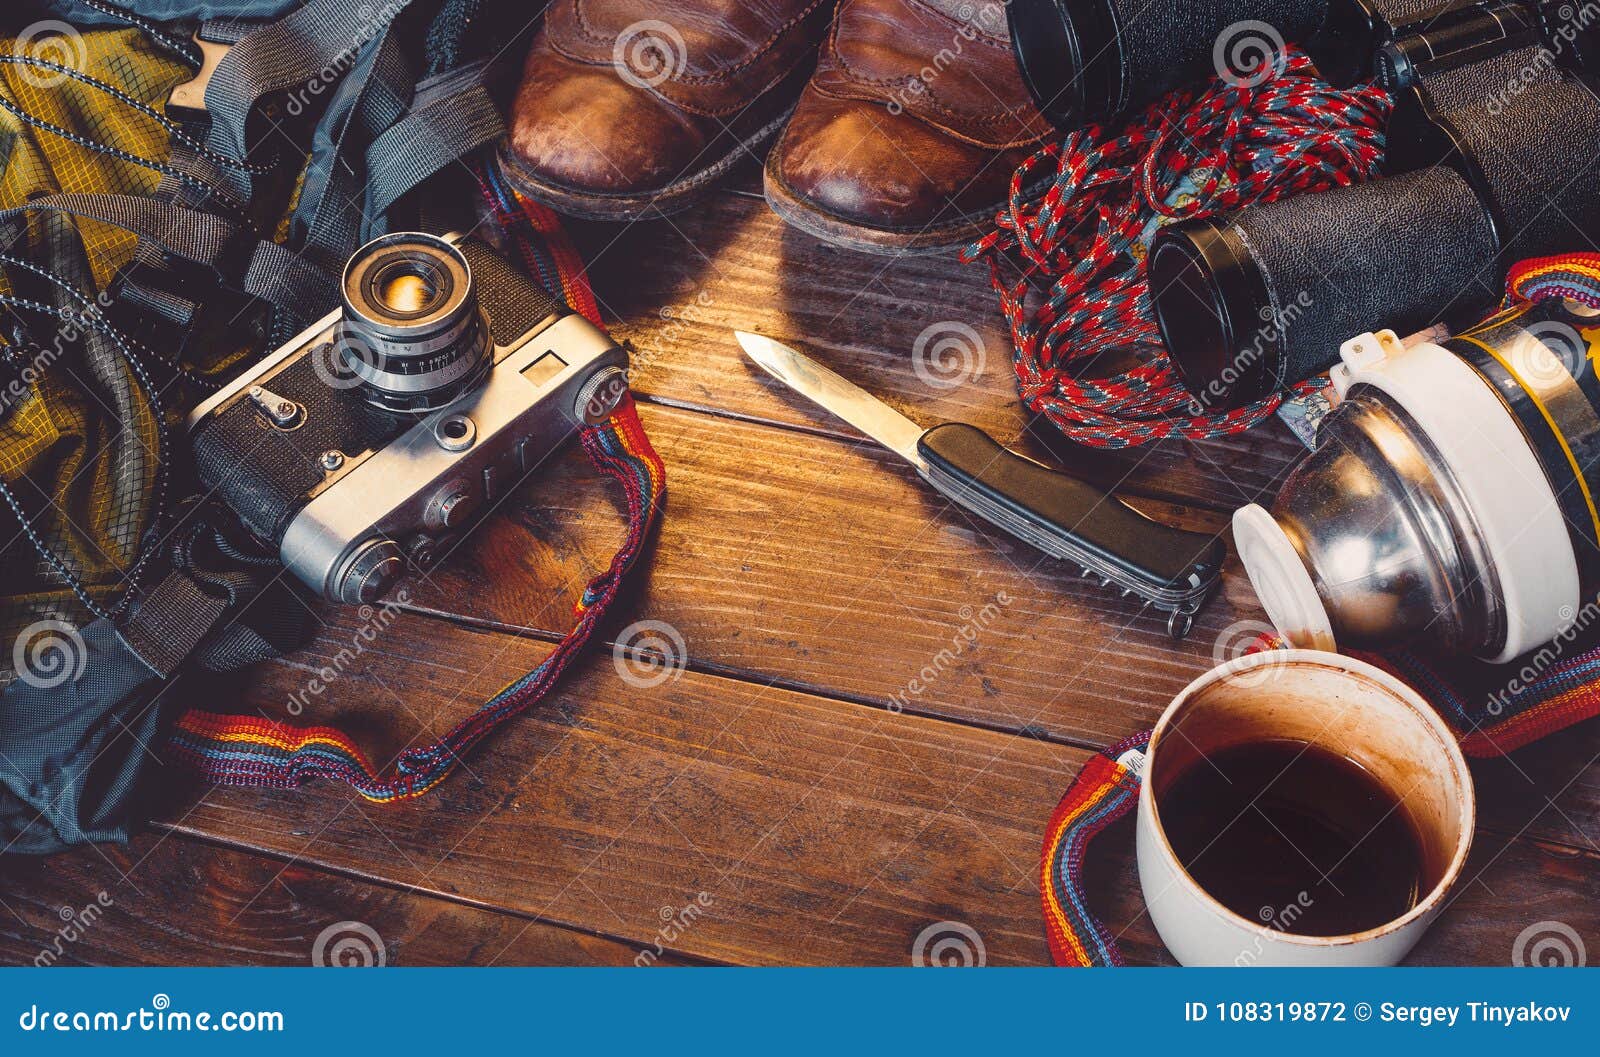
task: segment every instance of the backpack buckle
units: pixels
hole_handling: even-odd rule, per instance
[[[166,107],[169,118],[180,121],[198,120],[206,116],[205,94],[215,70],[232,50],[233,44],[205,39],[203,30],[193,33],[192,38],[201,51],[202,59],[201,67],[192,79],[175,85],[169,92]]]

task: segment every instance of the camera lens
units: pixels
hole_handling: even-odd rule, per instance
[[[1007,7],[1010,36],[1021,76],[1040,111],[1059,128],[1073,131],[1087,123],[1113,120],[1175,88],[1199,83],[1214,75],[1257,84],[1282,67],[1287,42],[1305,42],[1316,36],[1328,13],[1330,0],[1211,0],[1202,4],[1175,0],[1010,0]]]
[[[1211,414],[1239,407],[1321,372],[1337,361],[1343,342],[1361,333],[1387,327],[1406,335],[1437,321],[1458,322],[1492,304],[1498,295],[1493,221],[1467,182],[1454,169],[1438,167],[1320,193],[1293,197],[1243,210],[1230,218],[1187,221],[1160,232],[1148,258],[1151,294],[1159,328],[1176,369],[1200,410]]]
[[[390,266],[385,274],[376,277],[373,283],[374,300],[381,304],[390,315],[403,318],[411,318],[421,314],[437,304],[441,297],[441,291],[448,288],[438,282],[431,269],[418,266],[415,262],[403,261]]]
[[[361,382],[368,401],[389,411],[424,414],[448,404],[481,381],[492,363],[489,327],[480,308],[470,267],[461,251],[443,239],[423,233],[396,233],[377,239],[358,250],[347,265],[342,282],[344,313],[337,343],[344,364]]]

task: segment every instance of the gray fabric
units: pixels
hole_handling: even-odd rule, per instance
[[[65,624],[33,631],[40,660],[29,675],[19,677],[0,693],[0,853],[47,854],[84,842],[125,841],[137,809],[135,792],[159,729],[159,710],[151,703],[160,679],[125,643],[109,620],[99,620],[80,630]]]
[[[317,128],[299,208],[292,219],[295,236],[309,258],[332,271],[338,271],[364,238],[381,232],[382,217],[368,217],[365,201],[367,146],[404,115],[412,94],[414,76],[392,34],[385,28],[337,87]],[[381,229],[371,233],[374,223]]]
[[[237,230],[231,222],[212,214],[181,208],[153,198],[118,194],[60,194],[32,200],[28,205],[0,211],[0,222],[40,211],[52,211],[100,221],[131,232],[160,247],[168,253],[194,263],[212,264],[221,258]]]
[[[257,243],[249,265],[241,283],[244,292],[267,301],[301,324],[307,324],[336,307],[338,295],[338,276],[323,270],[287,248],[272,242],[262,241]]]
[[[228,607],[227,602],[203,592],[195,581],[183,572],[174,571],[144,597],[122,631],[123,642],[158,676],[168,678],[176,674],[181,664],[219,621]]]
[[[258,100],[275,93],[328,87],[329,76],[341,76],[349,65],[412,1],[394,0],[378,8],[364,0],[311,0],[303,7],[241,41],[217,67],[206,91],[206,107],[214,120],[208,140],[210,147],[227,157],[242,159],[249,157],[251,123]],[[233,186],[248,191],[249,181],[243,174],[233,174]]]
[[[411,112],[372,142],[367,152],[369,177],[369,215],[385,214],[398,199],[448,164],[477,148],[498,139],[505,131],[499,111],[482,83],[483,68],[467,67],[420,85]]]

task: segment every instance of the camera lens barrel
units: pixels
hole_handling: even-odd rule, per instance
[[[344,368],[359,380],[367,401],[388,411],[422,414],[446,405],[483,380],[492,363],[492,339],[479,303],[471,268],[459,249],[446,240],[424,233],[407,232],[385,235],[354,253],[342,277],[343,316],[335,343]]]
[[[1335,363],[1344,340],[1380,326],[1408,334],[1437,321],[1458,322],[1487,308],[1497,299],[1496,242],[1493,223],[1467,181],[1451,168],[1437,167],[1326,192],[1296,197],[1243,210],[1229,218],[1189,221],[1166,229],[1154,240],[1149,261],[1151,292],[1159,328],[1177,371],[1202,412],[1214,413],[1240,407],[1318,373]]]

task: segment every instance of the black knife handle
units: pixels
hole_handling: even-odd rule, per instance
[[[927,479],[939,492],[994,525],[1056,557],[1076,562],[1124,589],[1170,611],[1195,612],[1218,580],[1226,552],[1219,538],[1172,528],[1154,521],[1092,485],[1011,452],[981,430],[965,424],[949,423],[928,430],[917,445],[928,467]]]

